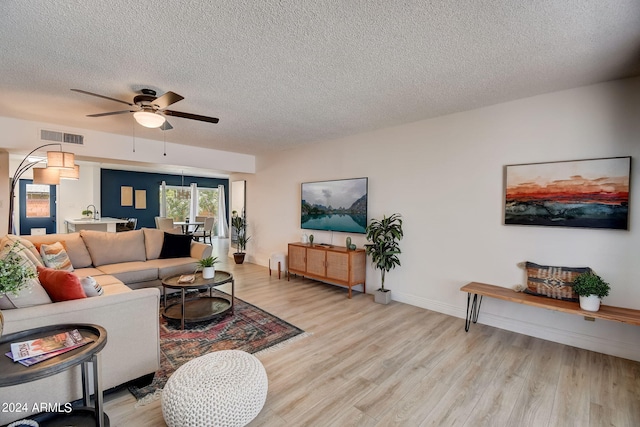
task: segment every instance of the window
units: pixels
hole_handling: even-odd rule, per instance
[[[172,186],[166,185],[166,216],[175,220],[173,221],[183,221],[190,216],[190,204],[191,194],[190,187]],[[208,216],[218,217],[218,188],[212,188],[198,187],[198,211],[196,216]],[[162,200],[162,196],[160,193],[160,200]],[[159,190],[161,194],[161,187]]]
[[[26,184],[26,218],[46,218],[50,217],[51,208],[50,203],[50,189],[49,185]]]

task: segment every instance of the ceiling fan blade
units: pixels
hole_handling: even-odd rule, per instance
[[[87,115],[87,117],[99,117],[113,115],[128,113],[136,111],[130,110],[121,110],[123,111],[110,112]]]
[[[195,120],[207,122],[212,123],[218,123],[220,119],[216,118],[210,117],[182,112],[169,110],[162,110],[165,115],[178,117]]]
[[[184,97],[180,95],[170,91],[152,101],[152,104],[156,105],[161,110],[166,108],[172,104],[184,99]]]
[[[159,128],[164,131],[165,131],[173,129],[173,127],[169,122],[165,120],[165,121],[161,127]]]
[[[130,106],[134,106],[136,105],[128,102],[113,98],[101,95],[86,91],[78,89],[71,89],[71,91],[73,91],[84,94],[94,96],[113,101],[126,104]]]

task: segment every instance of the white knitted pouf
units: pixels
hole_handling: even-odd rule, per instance
[[[246,352],[237,350],[225,350],[210,353],[192,360],[178,368],[169,378],[162,392],[162,410],[165,421],[169,427],[188,426],[206,426],[225,427],[245,426],[259,414],[266,400],[268,385],[267,374],[261,362],[254,356]]]

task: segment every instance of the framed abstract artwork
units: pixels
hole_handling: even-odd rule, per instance
[[[630,177],[631,171],[631,157],[607,158],[510,165],[505,166],[505,190],[504,223],[508,225],[525,225],[620,229],[628,230]]]

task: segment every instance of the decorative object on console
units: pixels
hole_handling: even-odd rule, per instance
[[[374,295],[375,302],[384,304],[388,304],[391,300],[391,291],[384,288],[385,278],[385,274],[396,267],[401,265],[398,256],[401,252],[399,245],[399,241],[403,238],[402,219],[400,214],[394,213],[389,217],[383,216],[382,220],[372,219],[366,230],[366,240],[372,243],[365,244],[366,253],[371,256],[374,267],[381,271],[381,286]]]
[[[301,229],[307,229],[357,233],[364,234],[367,220],[368,178],[357,178],[328,181],[301,183]]]
[[[344,245],[348,248],[346,249],[350,249],[351,247],[351,237],[347,237],[346,240],[346,245]]]
[[[631,157],[608,158],[512,165],[505,166],[505,201],[504,224],[555,226],[593,228],[628,229]]]
[[[13,234],[14,223],[13,218],[14,208],[15,188],[23,174],[33,167],[33,183],[38,184],[55,185],[59,184],[61,178],[66,179],[78,179],[79,175],[79,166],[75,165],[75,154],[62,151],[62,144],[58,143],[52,143],[39,146],[26,155],[17,168],[10,182],[8,234]],[[31,157],[36,151],[49,146],[59,146],[61,151],[47,151],[47,166],[44,168],[35,168],[34,166],[43,161],[42,159],[34,159]],[[60,174],[62,170],[66,170],[64,174]]]
[[[594,272],[590,271],[579,275],[573,280],[573,290],[579,297],[581,309],[588,311],[599,311],[601,300],[604,297],[609,295],[610,285]]]
[[[312,234],[310,235],[309,236],[309,243],[312,247],[313,246],[314,238],[313,234]]]
[[[552,298],[573,301],[578,301],[578,296],[573,289],[573,282],[580,274],[591,272],[590,267],[577,267],[555,266],[540,265],[530,262],[526,262],[525,266],[527,274],[527,285],[523,292],[533,295],[544,296]]]

